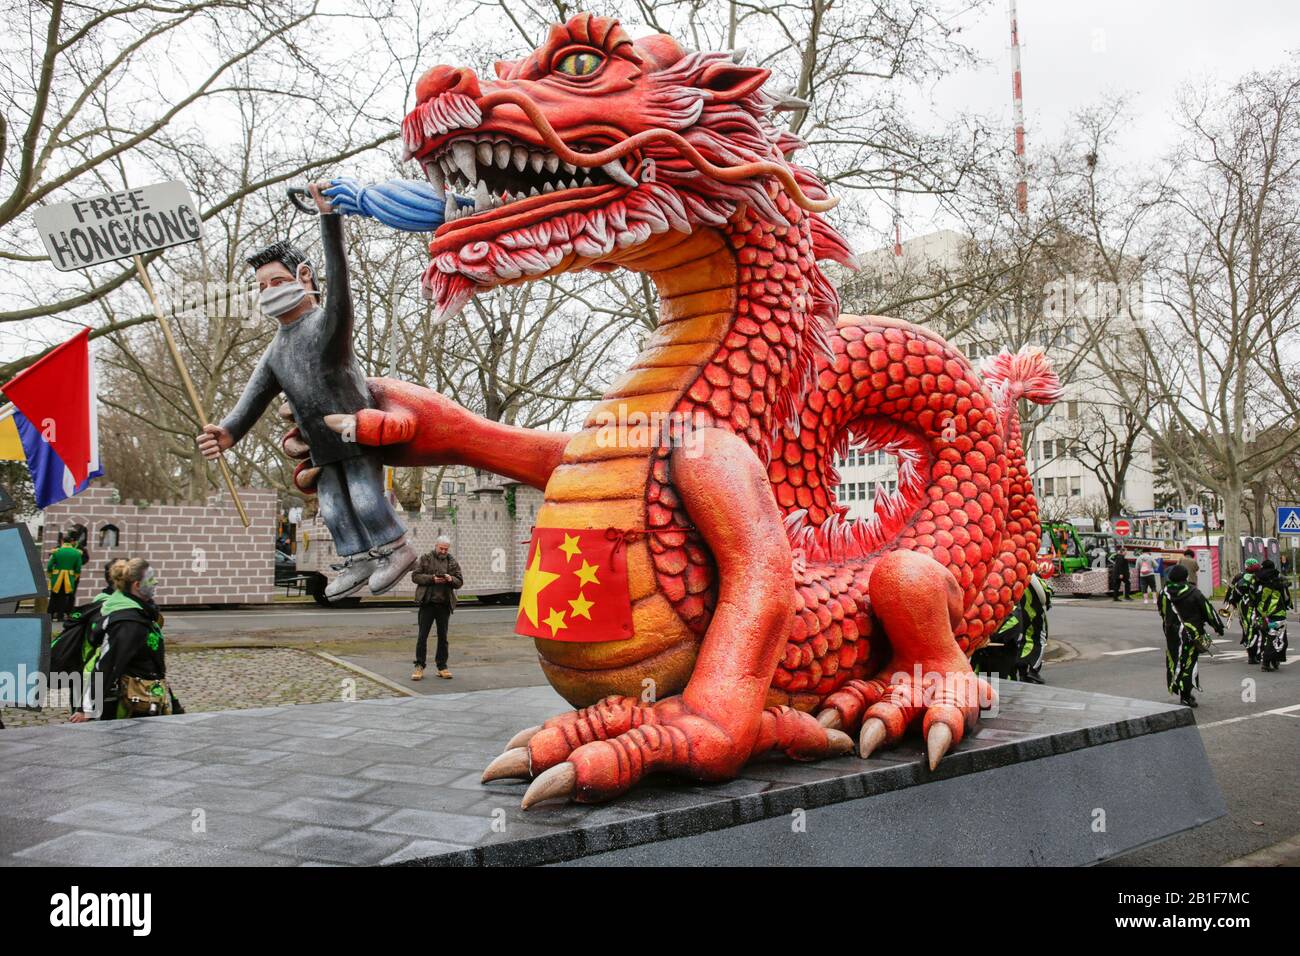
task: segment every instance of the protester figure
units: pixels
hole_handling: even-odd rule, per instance
[[[63,621],[75,606],[75,597],[83,564],[82,552],[77,546],[77,537],[75,533],[69,533],[63,536],[62,545],[54,550],[47,565],[50,592],[49,613],[52,621]]]
[[[1288,584],[1270,558],[1262,562],[1256,583],[1254,624],[1257,634],[1256,643],[1258,660],[1264,671],[1277,670],[1280,664],[1286,660],[1287,643],[1286,614],[1293,606]]]
[[[106,598],[102,604],[104,638],[91,677],[87,682],[83,710],[72,717],[73,723],[88,720],[88,714],[99,713],[101,720],[166,715],[174,712],[174,701],[166,681],[165,645],[162,627],[162,617],[155,602],[159,576],[144,558],[133,558],[122,569],[118,590]],[[102,700],[95,700],[97,676],[102,676]]]
[[[1225,619],[1230,617],[1233,609],[1237,610],[1242,632],[1240,643],[1247,648],[1248,664],[1258,664],[1257,629],[1255,624],[1258,584],[1256,579],[1260,568],[1259,558],[1250,557],[1245,560],[1243,570],[1236,575],[1230,583],[1225,595],[1225,603],[1220,613]]]
[[[1189,583],[1187,567],[1180,563],[1171,569],[1167,586],[1157,599],[1157,606],[1162,620],[1166,643],[1166,682],[1169,693],[1178,695],[1180,702],[1189,707],[1197,707],[1192,691],[1200,689],[1197,663],[1201,651],[1212,646],[1206,631],[1207,626],[1222,635],[1224,626],[1209,601],[1196,586]]]
[[[298,425],[289,440],[310,445],[311,467],[319,469],[316,486],[319,507],[341,561],[324,593],[328,600],[343,598],[366,586],[376,595],[389,591],[416,561],[416,554],[405,538],[406,531],[385,493],[382,464],[377,450],[355,440],[356,413],[373,405],[364,374],[353,350],[352,335],[354,318],[341,220],[314,183],[310,190],[320,212],[327,290],[323,309],[313,301],[320,293],[314,268],[303,252],[283,240],[248,257],[258,280],[261,310],[277,319],[280,326],[233,410],[220,424],[206,424],[197,440],[204,457],[215,459],[246,435],[274,397],[283,391]]]
[[[1139,589],[1142,594],[1144,604],[1156,601],[1158,594],[1157,577],[1158,573],[1157,558],[1149,552],[1144,552],[1137,558],[1137,570],[1139,585]]]
[[[1112,600],[1118,601],[1121,587],[1126,600],[1132,600],[1132,596],[1129,560],[1123,549],[1118,549],[1111,554],[1109,562],[1109,586]]]
[[[418,638],[412,680],[422,681],[426,664],[428,636],[432,625],[437,626],[437,644],[435,656],[435,665],[438,677],[452,680],[452,674],[447,668],[449,651],[448,640],[449,621],[456,604],[455,590],[463,586],[463,576],[460,566],[450,551],[450,539],[442,535],[436,541],[434,550],[420,557],[411,576],[417,587],[416,601],[418,606]]]
[[[1178,563],[1186,568],[1188,573],[1188,580],[1194,582],[1198,580],[1199,568],[1194,549],[1187,548],[1183,551],[1183,555]]]

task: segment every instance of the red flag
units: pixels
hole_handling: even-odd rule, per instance
[[[91,456],[90,387],[89,328],[83,328],[79,333],[21,372],[0,388],[8,398],[39,431],[71,473],[77,486],[86,480]]]
[[[626,549],[622,535],[610,535],[605,530],[542,528],[533,530],[515,631],[522,635],[571,642],[603,642],[625,640],[633,636],[626,564]]]

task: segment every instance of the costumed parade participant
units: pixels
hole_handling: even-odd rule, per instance
[[[1287,647],[1286,614],[1293,606],[1288,585],[1270,558],[1262,562],[1256,581],[1254,620],[1256,637],[1252,644],[1257,650],[1259,663],[1264,671],[1277,670],[1281,662],[1285,661]]]
[[[1244,569],[1235,576],[1225,594],[1225,603],[1219,612],[1225,619],[1230,618],[1233,610],[1237,609],[1242,631],[1241,644],[1247,648],[1248,662],[1252,664],[1258,663],[1258,648],[1256,642],[1257,635],[1254,623],[1255,616],[1257,583],[1256,576],[1260,568],[1260,560],[1251,556],[1244,561]]]
[[[126,563],[116,581],[119,589],[101,603],[103,642],[87,677],[81,711],[72,716],[72,722],[83,722],[96,713],[103,720],[165,715],[179,712],[167,684],[163,619],[155,601],[159,579],[155,570],[143,558],[135,558]]]
[[[333,567],[338,573],[324,591],[326,599],[344,598],[366,586],[376,595],[389,591],[415,563],[418,556],[405,537],[406,531],[385,494],[382,464],[376,450],[331,427],[326,420],[348,417],[372,405],[365,377],[353,349],[352,334],[354,319],[341,219],[314,183],[310,188],[320,214],[327,288],[323,308],[312,301],[320,295],[315,269],[302,251],[283,241],[251,255],[247,261],[256,271],[262,310],[279,321],[279,329],[232,412],[218,425],[208,424],[197,440],[204,456],[213,460],[244,436],[279,392],[285,394],[298,426],[285,441],[310,444],[311,462],[299,467],[318,469],[315,486],[321,514],[342,562]]]
[[[990,644],[976,652],[972,659],[972,667],[980,673],[997,673],[1001,678],[1039,684],[1045,683],[1040,674],[1048,635],[1047,612],[1051,606],[1052,588],[1036,574],[1032,574],[1021,600],[995,633]]]
[[[1199,654],[1211,646],[1211,640],[1206,632],[1207,626],[1222,635],[1224,631],[1222,622],[1207,599],[1196,586],[1189,583],[1186,567],[1180,564],[1170,570],[1168,586],[1161,592],[1157,606],[1162,619],[1167,648],[1166,661],[1166,682],[1169,693],[1178,695],[1181,703],[1192,708],[1198,705],[1191,691],[1200,689],[1197,670]]]
[[[75,606],[75,597],[83,564],[83,554],[77,546],[77,537],[74,532],[64,536],[62,546],[54,550],[47,565],[50,595],[49,612],[52,621],[63,621]]]

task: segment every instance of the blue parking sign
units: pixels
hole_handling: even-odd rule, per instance
[[[1277,527],[1279,535],[1300,535],[1300,506],[1278,506],[1277,511]]]

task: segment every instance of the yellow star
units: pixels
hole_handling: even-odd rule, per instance
[[[580,554],[579,541],[578,536],[564,533],[564,543],[557,548],[566,554],[566,563],[574,556]]]
[[[538,607],[538,596],[542,590],[561,575],[541,570],[541,549],[539,544],[535,549],[529,566],[524,575],[520,606],[520,610],[534,627],[539,626]]]
[[[581,590],[576,599],[569,600],[572,609],[571,614],[575,617],[582,617],[592,621],[589,610],[594,604],[594,602],[587,600]]]
[[[600,583],[596,575],[597,568],[584,560],[581,568],[574,572],[581,582],[579,587],[589,584],[598,584]]]
[[[552,608],[544,623],[551,628],[553,637],[557,634],[559,629],[566,629],[567,625],[564,620],[564,613],[557,608]]]

